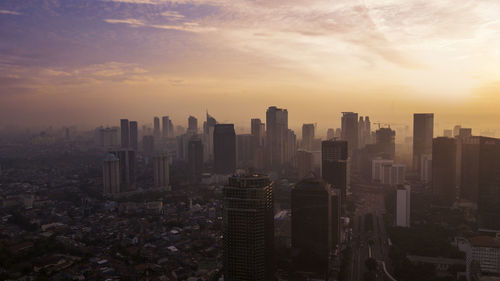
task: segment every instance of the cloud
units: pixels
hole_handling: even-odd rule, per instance
[[[21,15],[21,13],[15,11],[5,10],[0,10],[0,14],[13,15]]]
[[[177,25],[167,24],[149,24],[137,19],[105,19],[104,21],[108,23],[115,24],[126,24],[132,27],[149,27],[158,29],[183,31],[190,32],[205,32],[214,31],[217,29],[213,27],[209,27],[201,26],[195,22],[183,22]]]
[[[185,18],[185,16],[176,11],[166,11],[161,14],[161,15],[171,20],[180,20]]]

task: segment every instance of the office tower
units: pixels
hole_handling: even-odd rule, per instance
[[[350,178],[348,154],[348,141],[333,141],[329,140],[322,142],[322,178],[334,188],[340,189],[342,193],[342,199],[345,199],[347,192],[349,188]]]
[[[411,210],[410,206],[411,202],[411,189],[410,185],[401,185],[397,188],[396,195],[396,226],[403,227],[410,227],[410,216]]]
[[[313,155],[311,152],[303,150],[299,150],[298,152],[297,150],[297,170],[298,174],[297,175],[299,180],[304,178],[307,177],[312,177],[314,173],[313,164]]]
[[[236,136],[236,145],[237,151],[236,155],[237,159],[237,167],[245,169],[245,168],[249,168],[253,167],[254,153],[254,139],[253,135],[249,134],[242,134]]]
[[[365,116],[364,129],[364,135],[365,139],[364,141],[364,145],[371,144],[372,142],[371,124],[369,116]]]
[[[479,137],[479,153],[478,202],[477,200],[479,218],[478,223],[480,229],[500,232],[500,150],[500,139],[485,137]]]
[[[285,155],[284,160],[286,164],[291,164],[294,168],[295,166],[296,155],[297,149],[297,139],[295,134],[293,130],[289,129],[287,131],[285,147]]]
[[[328,129],[327,130],[327,140],[333,140],[335,137],[335,129],[331,128],[330,128]]]
[[[231,281],[273,281],[274,220],[273,207],[273,183],[268,176],[253,174],[251,175],[234,175],[228,179],[228,183],[223,190],[223,230],[223,264],[224,280]]]
[[[434,115],[431,113],[415,113],[414,116],[413,141],[413,169],[419,172],[421,160],[421,156],[425,154],[432,154],[433,140]]]
[[[171,128],[170,129],[171,122],[168,116],[163,116],[162,119],[162,138],[167,139],[165,138],[169,138],[171,134],[170,132]]]
[[[261,120],[257,118],[253,118],[255,119],[251,119],[251,133],[254,138],[256,147],[257,146],[262,146],[264,145],[265,131],[265,124],[261,122]]]
[[[103,194],[115,194],[120,192],[120,172],[119,159],[115,155],[110,153],[105,158],[103,162]]]
[[[120,146],[121,142],[119,138],[119,128],[117,127],[109,128],[101,128],[103,127],[96,129],[96,141],[99,146],[106,147],[113,147]]]
[[[420,172],[420,180],[424,183],[430,183],[432,180],[432,154],[423,154],[425,155],[421,155]]]
[[[344,112],[341,120],[341,139],[348,142],[349,151],[349,155],[352,156],[354,151],[355,151],[359,148],[358,123],[358,114],[351,112]]]
[[[188,121],[188,130],[187,128],[188,133],[193,134],[197,134],[198,132],[198,123],[197,118],[193,117],[194,116],[189,116]]]
[[[267,128],[266,135],[266,146],[268,161],[268,168],[275,171],[279,171],[285,162],[285,147],[287,142],[288,128],[288,113],[286,109],[281,109],[273,106],[268,108],[266,112],[266,124]]]
[[[138,125],[137,121],[130,121],[129,124],[130,131],[129,136],[129,141],[130,147],[135,150],[139,149],[138,148]]]
[[[201,139],[197,137],[193,137],[189,140],[188,147],[188,160],[189,172],[189,176],[192,182],[197,182],[200,180],[203,169],[203,145]]]
[[[236,168],[236,137],[234,128],[234,124],[216,124],[214,130],[214,172],[217,174],[230,174],[234,172]]]
[[[188,162],[188,143],[192,136],[190,136],[190,135],[186,133],[176,136],[176,142],[177,146],[176,155],[178,160],[184,161]]]
[[[453,136],[453,131],[449,129],[445,129],[444,131],[443,129],[443,136],[445,137],[452,138]]]
[[[383,176],[384,170],[384,166],[388,166],[386,165],[392,166],[395,162],[391,159],[374,159],[370,162],[372,163],[371,168],[372,169],[371,176],[371,181],[374,182],[381,182],[384,175]]]
[[[435,198],[439,205],[450,206],[454,203],[457,194],[456,177],[456,140],[452,138],[440,137],[433,139],[432,156],[432,188]]]
[[[395,138],[396,132],[390,128],[381,128],[376,131],[376,145],[381,156],[386,159],[394,159],[395,157]]]
[[[155,138],[159,139],[161,136],[160,124],[160,120],[159,117],[154,117],[154,128],[153,133]]]
[[[128,148],[129,146],[129,137],[130,139],[129,132],[129,123],[128,119],[122,119],[120,120],[121,132],[121,147],[124,148]]]
[[[455,127],[454,125],[453,132],[453,137],[457,137],[459,134],[461,127],[460,125],[456,125]]]
[[[468,137],[460,139],[461,145],[461,170],[460,193],[460,197],[467,200],[472,202],[477,203],[478,199],[479,171],[480,141],[481,137]]]
[[[302,149],[309,151],[311,151],[315,135],[315,125],[313,124],[303,124],[302,129]]]
[[[169,160],[166,154],[162,153],[158,154],[154,157],[153,167],[154,173],[154,186],[157,188],[163,188],[169,190],[171,189],[170,184]]]
[[[216,119],[211,116],[207,112],[206,116],[206,120],[203,125],[203,134],[204,156],[204,161],[210,163],[213,161],[214,157],[213,155],[214,147],[213,141],[214,137],[214,128],[217,123]]]
[[[330,251],[332,248],[332,219],[331,186],[323,180],[319,179],[309,178],[301,181],[291,190],[291,211],[292,215],[291,222],[292,250],[297,253],[293,261],[293,265],[297,270],[302,271],[314,272],[322,275],[326,275],[328,268],[328,260]]]
[[[154,155],[155,149],[155,137],[151,135],[145,135],[147,136],[143,136],[143,149],[144,155],[151,157]]]
[[[130,191],[135,190],[136,186],[136,154],[135,150],[125,149],[117,150],[109,152],[113,154],[119,159],[120,177],[120,192],[126,191]]]

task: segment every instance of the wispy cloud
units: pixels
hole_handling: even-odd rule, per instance
[[[5,10],[0,9],[0,14],[13,15],[21,15],[21,13],[15,11]]]
[[[200,26],[197,22],[183,22],[177,25],[167,24],[155,24],[145,23],[144,21],[136,19],[105,19],[104,21],[108,23],[115,24],[124,24],[128,25],[132,27],[149,27],[159,29],[172,30],[176,30],[190,32],[205,32],[214,31],[217,29],[213,27]]]

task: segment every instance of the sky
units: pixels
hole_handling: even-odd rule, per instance
[[[353,111],[370,116],[371,120],[396,125],[410,124],[413,112],[435,112],[437,128],[442,129],[458,124],[483,130],[500,130],[500,1],[488,0],[252,0],[1,0],[0,8],[0,127],[15,127],[76,125],[89,128],[101,125],[117,125],[120,117],[151,124],[153,116],[169,115],[176,124],[186,125],[188,115],[195,115],[201,120],[207,110],[221,122],[235,123],[239,126],[249,127],[250,118],[265,118],[266,107],[274,105],[288,109],[290,127],[299,128],[302,123],[316,123],[323,128],[338,127],[342,111]]]

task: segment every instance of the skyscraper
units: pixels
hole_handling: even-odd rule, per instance
[[[420,167],[421,159],[422,155],[427,154],[432,154],[433,141],[434,115],[433,113],[415,113],[414,116],[413,139],[413,169],[419,171],[420,171]]]
[[[135,190],[136,186],[136,153],[134,150],[126,149],[122,149],[109,152],[113,154],[119,159],[120,179],[120,192],[126,191],[130,191]]]
[[[314,173],[313,166],[313,154],[308,151],[300,150],[298,151],[297,152],[297,166],[298,178],[299,180],[312,175],[313,171]]]
[[[251,133],[254,138],[255,144],[256,147],[265,145],[264,144],[265,130],[265,124],[262,123],[260,119],[257,118],[251,119]]]
[[[207,112],[206,116],[206,120],[203,125],[203,130],[204,160],[206,162],[212,163],[214,159],[214,145],[213,141],[214,137],[214,128],[217,123],[216,119],[211,116]]]
[[[302,129],[302,149],[304,149],[308,151],[311,151],[315,135],[315,125],[313,124],[303,124]]]
[[[135,150],[139,149],[138,148],[138,125],[137,121],[131,121],[129,122],[130,134],[129,132],[130,140],[130,147]]]
[[[328,140],[322,142],[322,178],[334,188],[337,188],[341,190],[343,199],[345,198],[349,185],[350,179],[348,153],[348,142],[344,141],[336,141]]]
[[[478,213],[479,217],[478,221],[479,229],[500,232],[500,176],[500,139],[485,137],[480,137],[479,142],[479,164],[478,205]]]
[[[172,133],[170,131],[174,129],[169,126],[171,126],[171,122],[168,116],[163,116],[162,119],[162,137],[165,139],[170,137]]]
[[[279,171],[285,162],[286,146],[288,135],[288,114],[287,110],[272,106],[267,109],[266,115],[266,124],[267,128],[266,135],[266,146],[268,161],[267,160],[269,169],[276,171]]]
[[[155,138],[158,139],[161,137],[160,125],[160,121],[159,117],[154,117],[154,129],[153,133]]]
[[[154,171],[154,183],[155,187],[159,188],[163,188],[170,189],[170,181],[169,160],[167,156],[167,155],[162,153],[155,156],[154,159],[153,167]]]
[[[328,129],[327,130],[327,140],[333,140],[335,137],[335,129],[331,128],[330,128]]]
[[[128,119],[122,119],[120,120],[121,130],[121,147],[124,148],[128,148],[129,146],[129,140],[130,136],[129,129],[129,123]]]
[[[235,175],[229,178],[228,185],[223,188],[223,260],[224,280],[231,281],[273,281],[274,220],[273,209],[273,183],[268,176],[252,174],[254,175]]]
[[[390,128],[381,128],[376,131],[376,143],[378,151],[383,155],[384,159],[394,159],[395,157],[395,138],[396,132]]]
[[[254,139],[253,135],[249,134],[241,134],[236,136],[237,160],[237,167],[245,169],[246,168],[253,168],[254,156]]]
[[[192,137],[188,143],[188,156],[189,176],[192,182],[197,182],[200,180],[203,169],[203,145],[201,139],[198,137]]]
[[[103,194],[115,194],[120,192],[120,174],[119,159],[115,155],[110,153],[105,158],[103,162]]]
[[[294,268],[300,271],[308,271],[317,273],[325,277],[328,269],[328,260],[330,251],[332,248],[332,217],[331,186],[321,179],[307,178],[299,182],[291,191],[291,208],[292,216],[291,220],[292,238],[292,250],[297,253],[293,262]]]
[[[446,206],[450,206],[454,203],[457,194],[456,175],[456,140],[452,138],[440,137],[433,139],[432,156],[432,188],[435,199],[437,199],[438,204]]]
[[[410,227],[410,213],[411,207],[410,209],[411,199],[411,189],[410,185],[402,185],[397,188],[396,195],[396,226],[403,227]]]
[[[359,147],[358,140],[359,142],[358,129],[358,114],[351,112],[342,112],[343,115],[341,119],[341,139],[348,142],[349,150],[349,155],[353,155],[354,151],[356,151]]]
[[[214,172],[217,174],[230,174],[234,172],[236,168],[236,137],[234,128],[234,124],[216,124],[214,130]]]
[[[188,127],[187,132],[191,134],[197,134],[198,132],[198,123],[197,118],[193,117],[194,116],[189,116],[188,121]]]

